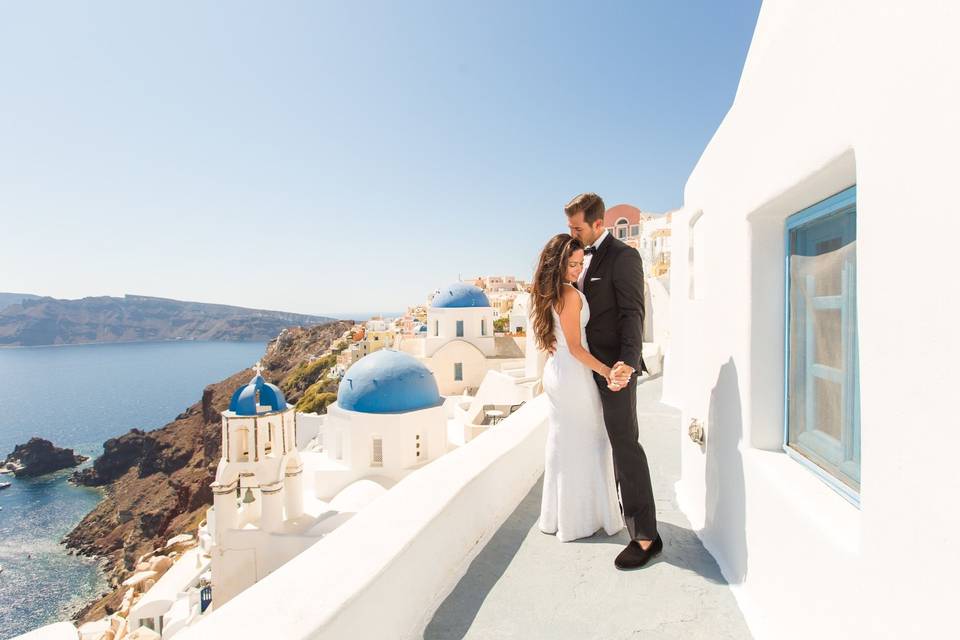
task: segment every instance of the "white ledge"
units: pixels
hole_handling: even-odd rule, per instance
[[[545,396],[540,396],[470,443],[447,454],[399,482],[390,491],[313,546],[212,613],[205,620],[177,635],[183,640],[229,637],[302,638],[407,638],[419,635],[437,606],[457,582],[475,554],[504,521],[542,474],[548,410]]]

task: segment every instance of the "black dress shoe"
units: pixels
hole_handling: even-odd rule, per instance
[[[652,558],[658,555],[662,552],[663,547],[662,538],[658,535],[648,549],[644,550],[637,541],[631,541],[623,551],[619,554],[615,560],[615,566],[621,570],[631,570],[640,568],[647,564]]]

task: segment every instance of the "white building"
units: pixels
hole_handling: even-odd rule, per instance
[[[669,271],[672,257],[672,232],[673,210],[661,215],[649,217],[643,226],[639,249],[644,262],[645,273],[650,276],[657,277],[665,275]]]
[[[530,293],[521,293],[516,296],[509,318],[509,332],[514,333],[523,334],[527,332],[530,309]]]
[[[486,276],[481,278],[484,283],[484,290],[488,292],[507,291],[517,291],[517,282],[515,276]]]
[[[296,445],[297,438],[294,406],[288,404],[279,388],[264,381],[258,369],[257,375],[246,385],[237,389],[233,395],[228,410],[222,413],[222,455],[213,485],[214,505],[208,513],[207,533],[214,539],[211,550],[214,606],[221,604],[266,575],[304,548],[304,516],[303,467]]]
[[[275,570],[352,517],[405,476],[447,452],[447,421],[437,386],[429,370],[410,356],[385,348],[367,356],[350,368],[340,383],[337,402],[327,407],[327,415],[295,414],[293,405],[287,404],[280,389],[264,381],[259,372],[249,384],[237,390],[222,418],[223,453],[213,485],[214,503],[200,538],[209,539],[214,607],[219,607]]]
[[[442,290],[434,296],[428,311],[425,336],[408,338],[401,342],[401,349],[421,360],[434,373],[441,395],[458,395],[469,389],[478,389],[487,371],[523,367],[524,355],[519,342],[511,337],[495,337],[494,332],[494,311],[485,293],[474,285],[456,283]]]
[[[666,365],[664,398],[705,428],[705,446],[684,437],[679,495],[686,513],[731,583],[757,638],[952,638],[960,555],[955,539],[960,523],[955,452],[957,367],[960,356],[954,286],[941,279],[954,272],[960,221],[952,207],[960,134],[960,4],[913,2],[764,1],[735,100],[686,184],[683,209],[674,215],[671,348]],[[916,233],[903,237],[905,211]]]
[[[485,292],[493,311],[493,319],[497,319],[509,316],[511,312],[516,299],[523,292],[515,291],[499,291],[495,292]]]
[[[144,627],[157,632],[164,639],[169,638],[199,619],[201,615],[201,581],[210,575],[210,557],[205,557],[204,550],[199,546],[188,550],[161,576],[151,588],[130,607],[127,617],[131,631]]]
[[[426,367],[408,354],[389,349],[382,349],[363,358],[349,369],[340,383],[337,401],[329,406],[325,416],[299,415],[298,420],[315,439],[319,452],[302,452],[309,468],[314,469],[313,494],[321,500],[330,500],[345,487],[359,479],[370,478],[388,488],[408,474],[447,452],[447,424],[443,404],[434,376]]]
[[[351,343],[337,355],[337,362],[335,370],[335,375],[341,377],[351,366],[369,353],[369,345],[365,339]]]
[[[391,323],[381,317],[370,318],[365,324],[366,331],[377,331],[379,332],[388,331]]]

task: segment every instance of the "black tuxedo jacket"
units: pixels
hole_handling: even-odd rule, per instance
[[[586,327],[586,335],[591,353],[606,365],[611,366],[620,360],[633,367],[639,373],[647,370],[643,361],[642,354],[644,313],[644,278],[642,260],[637,250],[608,234],[594,254],[583,280],[583,291],[590,308],[590,318]]]

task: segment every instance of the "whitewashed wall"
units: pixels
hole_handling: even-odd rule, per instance
[[[296,415],[296,446],[298,450],[304,450],[307,446],[318,434],[325,423],[326,418],[326,414],[310,413],[298,413]]]
[[[401,413],[376,414],[343,410],[337,401],[328,407],[325,421],[319,432],[323,434],[326,456],[336,462],[337,438],[343,437],[343,458],[340,462],[346,467],[345,471],[336,470],[336,465],[321,463],[319,470],[306,465],[308,476],[313,475],[314,495],[323,500],[329,500],[350,483],[367,476],[375,475],[397,481],[409,473],[412,468],[442,456],[447,450],[446,412],[442,406]],[[372,466],[374,437],[381,439],[382,453],[382,466]],[[322,454],[304,453],[305,461]]]
[[[494,316],[492,307],[459,308],[431,308],[428,312],[428,335],[425,346],[425,355],[432,356],[435,351],[451,340],[456,339],[464,340],[472,343],[487,355],[494,355],[494,328],[493,324]],[[456,332],[456,325],[458,321],[463,322],[464,335],[457,337]],[[435,329],[439,332],[434,333]]]
[[[734,103],[686,184],[684,208],[674,216],[673,234],[671,349],[666,366],[664,400],[682,408],[685,423],[694,417],[707,421],[708,443],[705,451],[682,436],[682,478],[677,487],[682,506],[732,583],[754,633],[761,638],[935,638],[950,633],[960,559],[955,537],[960,520],[957,504],[960,482],[955,472],[960,309],[953,280],[960,226],[954,190],[960,134],[960,3],[829,0],[765,0]],[[855,183],[858,189],[858,289],[862,454],[861,508],[855,507],[781,452],[783,420],[784,218]]]
[[[11,639],[12,640],[76,640],[79,636],[77,629],[71,622],[58,622],[41,627]]]
[[[433,372],[440,394],[445,396],[463,393],[465,389],[479,387],[488,371],[499,366],[500,362],[492,359],[488,360],[484,353],[470,341],[454,338],[449,340],[434,351],[432,356],[423,362]],[[455,363],[460,363],[462,367],[462,380],[455,380]]]

